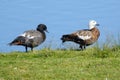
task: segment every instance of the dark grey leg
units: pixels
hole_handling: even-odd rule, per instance
[[[83,46],[81,45],[78,47],[82,50],[83,50]]]
[[[31,51],[33,52],[33,47],[31,47]]]
[[[86,45],[84,45],[84,49],[86,49]]]
[[[28,52],[27,47],[28,46],[25,46],[26,52]]]

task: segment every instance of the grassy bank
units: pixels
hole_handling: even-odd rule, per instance
[[[102,49],[97,47],[89,48],[83,51],[75,50],[55,50],[47,49],[37,50],[33,52],[23,53],[25,52],[10,52],[9,54],[1,53],[0,54],[0,80],[120,80],[120,50],[119,46],[114,46],[116,47],[109,48],[107,47]]]

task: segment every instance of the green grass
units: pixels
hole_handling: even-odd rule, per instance
[[[102,49],[98,47],[87,48],[87,49],[83,51],[75,50],[53,50],[45,48],[45,49],[40,50],[36,50],[33,52],[23,53],[25,52],[12,52],[5,54],[7,53],[0,53],[0,80],[120,80],[120,48],[119,46],[115,46],[111,48],[107,47],[103,47]]]

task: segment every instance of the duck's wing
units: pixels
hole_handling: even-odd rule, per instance
[[[77,36],[78,36],[79,39],[86,40],[93,38],[91,37],[93,36],[91,31],[87,29],[83,29],[85,30],[80,30],[73,33],[71,33]]]
[[[29,39],[33,39],[35,37],[40,37],[41,34],[39,34],[41,33],[35,30],[28,30],[30,31],[25,31],[25,32],[19,35],[20,36],[21,36],[25,37]]]

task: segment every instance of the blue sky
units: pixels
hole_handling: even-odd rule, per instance
[[[100,25],[98,28],[100,29],[101,33],[101,35],[99,41],[101,42],[105,40],[106,40],[107,35],[114,35],[115,37],[119,34],[120,26],[119,22],[120,20],[120,1],[118,0],[93,0],[58,0],[60,1],[56,0],[0,0],[0,24],[0,36],[1,34],[0,40],[1,38],[0,45],[0,51],[9,51],[20,50],[24,51],[24,48],[15,46],[16,47],[10,47],[6,44],[8,43],[20,34],[24,32],[25,30],[36,29],[37,25],[41,23],[42,23],[46,24],[50,33],[47,33],[47,38],[45,43],[38,47],[38,49],[48,44],[52,41],[53,42],[55,42],[51,45],[54,46],[57,44],[58,46],[61,45],[60,37],[64,34],[73,32],[77,30],[84,29],[88,28],[88,24],[89,20],[93,19],[97,21]]]

